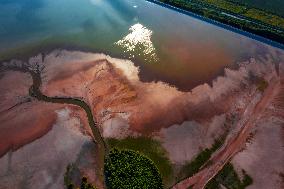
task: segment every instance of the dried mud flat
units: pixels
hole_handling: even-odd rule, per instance
[[[151,136],[157,138],[167,150],[172,163],[181,165],[192,158],[203,149],[209,146],[227,129],[232,129],[233,125],[228,126],[225,122],[233,117],[238,119],[253,98],[252,95],[257,86],[253,78],[258,77],[268,79],[277,72],[277,65],[282,64],[284,59],[283,55],[272,52],[265,57],[252,59],[239,64],[239,69],[235,70],[225,69],[225,75],[217,78],[212,82],[212,86],[206,84],[198,86],[190,92],[183,92],[162,82],[140,82],[139,77],[139,70],[131,61],[112,58],[102,54],[98,54],[57,50],[43,57],[39,55],[28,60],[30,65],[37,65],[43,68],[41,75],[43,83],[41,89],[46,96],[71,97],[82,99],[89,104],[103,136],[107,138],[124,138],[128,136]],[[31,79],[28,74],[5,70],[0,78],[0,93],[1,99],[0,130],[0,152],[3,156],[0,160],[0,166],[5,167],[0,173],[0,188],[19,188],[23,186],[30,188],[63,188],[63,176],[68,163],[76,162],[81,172],[96,181],[94,164],[92,137],[85,113],[77,107],[59,104],[51,104],[37,101],[28,95]],[[257,179],[258,175],[251,175]],[[248,170],[243,165],[242,169]],[[29,173],[24,175],[25,170]]]

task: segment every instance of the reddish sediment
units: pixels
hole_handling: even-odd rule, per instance
[[[107,60],[97,60],[99,61],[76,62],[71,62],[57,66],[65,68],[58,68],[57,73],[47,81],[43,85],[42,89],[45,94],[49,96],[68,96],[82,98],[91,106],[95,117],[99,123],[103,123],[105,120],[110,119],[120,114],[125,114],[129,115],[128,122],[131,130],[145,134],[149,134],[164,127],[168,127],[174,124],[181,123],[186,120],[207,121],[216,115],[226,112],[230,106],[232,95],[224,96],[220,100],[216,99],[214,103],[208,99],[204,101],[199,101],[193,104],[195,96],[188,93],[178,91],[177,89],[161,82],[155,83],[156,82],[146,83],[138,81],[133,82],[126,77],[120,69],[115,67],[112,63]],[[78,72],[74,73],[75,67]]]
[[[54,111],[60,106],[56,105],[52,105],[45,103],[34,101],[30,98],[28,94],[29,88],[32,84],[32,80],[29,74],[15,71],[6,71],[0,81],[0,95],[1,99],[0,118],[0,157],[6,153],[11,150],[14,151],[23,146],[31,142],[47,133],[51,128],[56,119],[56,114]]]
[[[7,153],[9,151],[14,151],[25,145],[30,143],[43,136],[51,130],[57,119],[57,115],[55,111],[67,106],[72,110],[72,116],[79,117],[82,122],[83,129],[89,136],[92,133],[89,127],[86,113],[78,107],[69,105],[55,104],[40,102],[30,97],[28,93],[29,89],[32,84],[32,80],[29,74],[16,71],[5,71],[0,81],[0,95],[1,99],[0,114],[0,157]]]
[[[56,120],[56,114],[54,111],[61,107],[58,105],[50,105],[45,103],[37,102],[29,102],[31,103],[26,103],[14,108],[14,109],[7,112],[1,114],[0,119],[1,124],[0,129],[0,156],[4,155],[6,152],[11,150],[14,151],[23,146],[39,138],[47,133],[52,127]]]

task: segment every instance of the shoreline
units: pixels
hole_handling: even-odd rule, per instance
[[[73,45],[59,45],[53,44],[42,46],[40,41],[39,44],[34,44],[26,48],[21,46],[19,49],[12,49],[7,51],[3,53],[0,52],[0,65],[3,63],[8,63],[12,60],[19,60],[24,62],[28,62],[30,58],[35,56],[42,55],[43,59],[47,55],[57,51],[63,51],[76,52],[96,54],[103,54],[112,58],[129,61],[133,62],[136,67],[140,68],[144,61],[137,59],[139,58],[130,59],[118,53],[114,53],[109,51],[97,50],[90,47],[85,47]],[[206,83],[211,86],[214,79],[220,76],[224,76],[225,72],[224,70],[227,68],[234,70],[238,70],[238,66],[236,63],[232,63],[228,65],[223,69],[216,72],[212,78],[208,80],[200,80],[197,84],[193,84],[191,87],[179,86],[178,81],[177,83],[173,82],[169,82],[160,78],[161,79],[154,79],[148,78],[141,73],[141,71],[138,73],[139,77],[142,82],[162,82],[174,87],[183,92],[189,92],[195,88]],[[36,48],[39,46],[41,48]]]
[[[194,18],[205,22],[232,32],[237,33],[244,36],[271,46],[279,49],[284,50],[284,44],[282,44],[276,41],[261,36],[238,28],[232,26],[203,16],[190,11],[185,10],[162,2],[157,0],[145,0],[147,1],[161,6],[168,9],[176,11],[179,13],[184,14],[188,16],[190,16]]]

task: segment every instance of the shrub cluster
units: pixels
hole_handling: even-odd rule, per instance
[[[110,151],[110,152],[105,162],[105,174],[106,184],[109,189],[162,189],[163,185],[161,177],[159,171],[151,160],[145,156],[140,154],[137,152],[130,150],[122,150],[114,149]]]
[[[133,150],[151,159],[157,167],[160,173],[164,184],[167,185],[172,185],[171,180],[172,182],[174,177],[173,175],[173,171],[170,160],[169,161],[167,152],[162,146],[160,142],[154,139],[146,137],[128,137],[124,139],[117,139],[111,138],[106,140],[106,141],[109,146],[109,148],[116,148],[121,150],[125,149],[129,150]]]
[[[252,184],[253,182],[252,178],[243,170],[242,169],[243,175],[243,179],[240,179],[238,175],[234,169],[233,165],[231,163],[227,163],[223,168],[206,186],[205,189],[221,189],[220,183],[228,189],[244,189],[248,186]]]

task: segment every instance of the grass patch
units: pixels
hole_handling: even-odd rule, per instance
[[[178,179],[181,180],[185,179],[185,178],[193,176],[193,175],[199,171],[201,167],[205,165],[209,165],[210,163],[209,159],[210,159],[212,154],[219,148],[221,147],[225,140],[226,136],[226,134],[225,134],[218,139],[217,138],[211,148],[207,148],[202,151],[191,161],[185,164],[178,175]]]
[[[198,172],[201,167],[210,159],[212,152],[210,149],[207,148],[201,152],[190,162],[186,164],[182,167],[180,175],[178,176],[181,180],[182,179],[193,176],[194,174]]]
[[[165,185],[171,182],[173,178],[173,170],[170,162],[168,158],[167,159],[167,154],[165,150],[161,145],[160,142],[151,138],[145,137],[139,137],[135,138],[131,137],[128,137],[128,138],[120,140],[116,139],[106,139],[106,143],[108,144],[110,148],[115,148],[123,150],[124,149],[128,149],[136,151],[146,156],[152,160],[154,162],[158,169],[161,174],[161,176]]]
[[[242,171],[244,176],[242,180],[240,179],[238,175],[235,171],[233,166],[230,162],[223,167],[223,168],[206,186],[205,188],[208,189],[219,189],[221,188],[220,185],[221,184],[227,188],[228,189],[244,189],[248,186],[252,184],[253,182],[252,178],[243,170]]]
[[[79,186],[75,186],[77,185],[73,183],[72,176],[74,173],[75,172],[80,172],[80,171],[76,165],[72,163],[73,164],[68,164],[67,168],[66,166],[66,171],[64,175],[64,185],[66,189],[78,189]],[[80,185],[80,189],[97,189],[93,184],[89,183],[87,177],[82,177]]]

